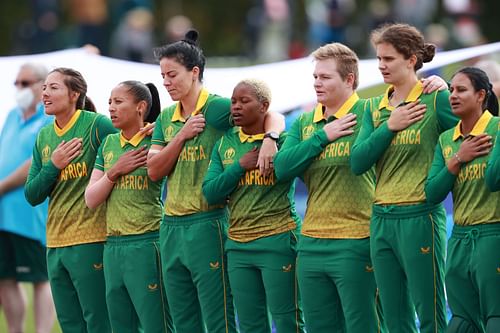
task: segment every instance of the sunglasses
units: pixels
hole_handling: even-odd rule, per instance
[[[40,80],[33,81],[25,80],[16,80],[14,83],[14,84],[16,87],[21,86],[23,88],[29,87],[38,82],[40,82]]]

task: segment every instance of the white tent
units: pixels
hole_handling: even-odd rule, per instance
[[[70,67],[80,71],[88,82],[88,94],[92,99],[101,113],[107,114],[107,105],[110,91],[119,82],[132,79],[144,82],[152,82],[158,87],[163,106],[169,105],[171,101],[165,89],[162,88],[162,81],[158,65],[143,64],[119,60],[93,54],[83,49],[71,49],[49,53],[23,56],[0,57],[0,72],[2,76],[0,83],[1,96],[0,101],[0,129],[8,112],[14,105],[14,97],[15,89],[13,82],[21,65],[26,62],[39,62],[45,64],[48,68],[63,67]],[[246,78],[259,78],[265,80],[271,87],[273,98],[271,109],[276,111],[283,112],[299,106],[315,102],[315,96],[312,84],[313,63],[310,57],[301,59],[261,65],[233,68],[206,68],[204,76],[205,85],[210,92],[229,97],[235,84],[240,80]],[[500,50],[500,42],[480,46],[444,52],[439,52],[431,63],[425,64],[424,71],[478,56],[493,53]],[[376,58],[360,61],[360,89],[382,83],[382,78],[378,71]]]

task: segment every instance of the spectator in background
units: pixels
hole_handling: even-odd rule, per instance
[[[177,15],[168,19],[165,24],[164,31],[166,40],[166,44],[174,43],[174,42],[182,40],[187,32],[193,27],[192,21],[187,17],[183,15]]]
[[[55,317],[55,312],[47,274],[45,251],[45,221],[47,217],[47,203],[32,208],[25,199],[23,187],[27,177],[34,143],[39,129],[52,120],[45,115],[43,106],[40,102],[43,82],[47,74],[47,69],[40,64],[28,64],[22,65],[15,81],[17,89],[16,97],[17,105],[8,115],[0,135],[0,300],[8,323],[9,333],[25,332],[26,295],[19,282],[31,282],[34,286],[35,325],[37,333],[47,333],[51,331]]]
[[[77,46],[81,46],[86,44],[90,44],[94,45],[98,48],[106,55],[108,51],[108,31],[107,27],[108,15],[108,8],[106,0],[70,0],[70,13],[74,20],[77,27]]]
[[[129,11],[123,19],[113,34],[111,41],[110,55],[117,58],[139,62],[154,63],[154,58],[151,50],[153,47],[153,36],[154,18],[152,13],[149,9],[143,8],[136,8]]]
[[[349,17],[356,9],[356,3],[352,0],[310,0],[306,2],[306,12],[309,25],[309,30],[308,35],[310,48],[314,49],[327,43],[336,42],[345,43],[346,38],[345,33],[346,33],[347,21]]]
[[[248,11],[246,20],[246,32],[248,43],[247,47],[249,56],[260,62],[268,62],[279,61],[287,59],[291,36],[291,25],[290,6],[288,0],[264,0],[258,2]]]
[[[496,61],[492,59],[482,59],[477,62],[474,66],[484,71],[487,75],[489,79],[493,86],[493,90],[496,96],[500,96],[500,64]]]

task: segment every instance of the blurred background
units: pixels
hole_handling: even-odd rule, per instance
[[[356,51],[362,59],[373,55],[367,36],[371,30],[383,22],[394,21],[406,22],[416,26],[424,33],[429,41],[434,43],[442,50],[461,48],[500,40],[500,31],[496,26],[497,14],[500,10],[500,2],[493,0],[245,0],[241,1],[227,0],[210,1],[202,0],[171,0],[167,1],[155,0],[13,0],[0,2],[0,56],[40,53],[91,44],[98,48],[102,55],[140,62],[153,62],[151,47],[180,39],[188,28],[195,27],[200,33],[201,45],[210,61],[209,66],[244,65],[277,61],[302,57],[318,46],[331,41],[344,42]]]
[[[370,31],[385,22],[404,22],[414,25],[424,33],[427,42],[435,43],[439,50],[451,50],[500,41],[500,30],[497,23],[500,10],[500,1],[496,0],[237,0],[219,0],[215,1],[199,0],[65,0],[2,0],[0,4],[0,56],[27,55],[85,46],[92,52],[119,59],[145,63],[155,63],[152,52],[153,47],[181,39],[189,28],[196,28],[200,33],[200,44],[207,57],[207,67],[237,67],[276,62],[304,57],[320,45],[334,41],[342,42],[355,50],[361,59],[375,58],[369,40]],[[308,192],[301,182],[297,182],[296,202],[299,213],[304,214]],[[304,105],[285,113],[288,127],[300,113],[312,109],[313,105]],[[431,71],[448,79],[462,63]],[[375,96],[383,91],[383,84],[360,91],[361,97]],[[497,66],[488,73],[497,73],[493,80],[500,80],[500,69],[496,60],[497,55],[489,55],[488,60]],[[452,226],[451,201],[449,197],[445,202],[448,213],[448,233]],[[0,332],[6,332],[4,316],[0,311]],[[33,332],[32,314],[29,313],[27,332]],[[478,59],[470,59],[466,64],[477,63]],[[61,332],[57,324],[52,332]]]

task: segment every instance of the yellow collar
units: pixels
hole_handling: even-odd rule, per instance
[[[199,114],[206,103],[208,99],[209,95],[208,91],[205,89],[203,87],[198,98],[195,109],[191,114],[191,116],[193,116]],[[175,110],[171,120],[173,122],[177,121],[186,122],[187,119],[184,119],[181,112],[181,103],[177,102]]]
[[[69,121],[62,129],[58,127],[55,120],[54,121],[54,130],[57,136],[61,136],[68,132],[76,122],[78,119],[81,113],[81,111],[79,108],[74,114]]]
[[[138,132],[129,140],[128,140],[123,136],[123,132],[120,132],[120,144],[122,148],[127,144],[129,144],[135,147],[137,147],[144,138],[147,135],[144,133]]]
[[[356,92],[354,92],[339,109],[333,116],[338,119],[342,117],[348,113],[354,105],[359,99],[359,97]],[[314,111],[313,122],[316,123],[322,120],[327,120],[324,118],[323,105],[321,104],[319,102]]]
[[[473,136],[477,136],[483,133],[484,133],[485,130],[490,120],[493,116],[488,110],[485,110],[474,126],[472,130],[469,135]],[[461,125],[462,121],[459,121],[457,125],[455,127],[453,137],[453,141],[455,141],[459,138],[462,137],[466,137],[462,134],[461,129]]]
[[[405,103],[413,102],[415,101],[422,95],[423,91],[423,85],[422,83],[419,79],[417,82],[410,92],[405,101]],[[392,92],[394,88],[391,84],[387,89],[381,101],[380,101],[378,109],[380,110],[384,108],[385,108],[390,111],[394,110],[396,108],[389,104],[389,97]]]
[[[249,135],[243,132],[241,128],[239,130],[239,136],[240,140],[242,143],[247,142],[252,143],[250,142],[258,141],[262,141],[264,138],[265,133],[256,134],[252,135]]]

